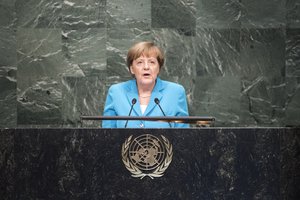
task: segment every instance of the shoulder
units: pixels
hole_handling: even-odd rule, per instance
[[[118,91],[122,91],[126,90],[125,91],[129,90],[132,84],[133,84],[133,80],[128,80],[128,81],[117,83],[110,86],[109,89],[110,92]]]
[[[161,80],[162,88],[174,90],[184,92],[185,90],[183,86],[177,83],[163,80]]]

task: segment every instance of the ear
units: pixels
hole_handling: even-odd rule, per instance
[[[134,74],[132,67],[132,64],[130,67],[130,72],[133,76]]]

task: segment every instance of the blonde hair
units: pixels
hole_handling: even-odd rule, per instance
[[[163,66],[164,62],[164,55],[161,49],[152,42],[145,41],[143,42],[139,42],[133,45],[129,50],[127,56],[127,66],[129,69],[130,72],[130,66],[132,65],[133,61],[143,55],[146,56],[152,56],[154,55],[157,59],[160,68]]]

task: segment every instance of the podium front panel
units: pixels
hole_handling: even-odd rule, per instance
[[[299,151],[299,128],[205,128],[203,129],[2,129],[0,136],[0,196],[4,199],[144,199],[268,199],[292,199],[298,196],[299,175],[297,179],[300,159],[296,156]],[[163,149],[168,153],[164,158],[159,156]],[[132,172],[139,165],[143,169],[137,172]],[[132,144],[132,150],[127,144]],[[128,165],[123,164],[125,159]],[[157,171],[155,167],[161,167]]]

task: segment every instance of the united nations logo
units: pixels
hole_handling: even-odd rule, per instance
[[[148,134],[144,134],[139,136],[135,138],[132,138],[132,134],[123,144],[122,147],[122,160],[125,166],[131,173],[133,177],[143,178],[147,176],[151,178],[159,177],[163,176],[165,171],[171,163],[173,154],[172,150],[172,146],[169,141],[165,137],[161,135],[162,140],[152,135]]]

